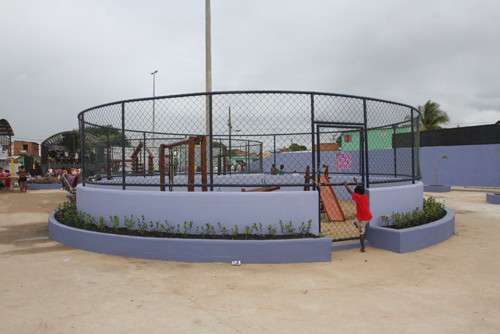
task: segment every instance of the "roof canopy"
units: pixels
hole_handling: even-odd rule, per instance
[[[41,146],[46,146],[51,145],[63,139],[63,136],[80,136],[80,132],[75,130],[73,131],[67,131],[58,133],[53,135],[42,142]],[[99,143],[100,141],[97,137],[91,134],[87,133],[85,133],[86,140],[87,140],[93,143]]]
[[[1,119],[0,122],[0,136],[14,136],[14,133],[8,121],[4,119]]]

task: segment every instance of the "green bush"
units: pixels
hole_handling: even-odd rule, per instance
[[[97,220],[90,214],[78,211],[75,202],[66,202],[59,206],[55,213],[55,218],[58,222],[72,227],[105,233],[141,236],[171,238],[233,239],[250,239],[255,240],[278,239],[309,238],[317,238],[318,236],[311,233],[312,219],[308,223],[302,222],[301,226],[295,228],[292,223],[286,224],[281,221],[277,224],[268,224],[269,233],[265,233],[261,222],[245,226],[241,229],[236,225],[229,228],[223,226],[219,221],[216,226],[209,223],[197,226],[195,232],[192,221],[186,222],[182,225],[178,224],[174,226],[169,224],[166,220],[162,223],[159,221],[147,223],[144,216],[135,219],[133,215],[129,217],[124,217],[123,224],[126,227],[120,227],[120,218],[116,216],[111,216],[110,219],[112,226],[106,226],[102,216]],[[277,225],[280,226],[282,234],[277,234]]]
[[[393,212],[391,216],[387,215],[381,217],[385,223],[384,227],[396,229],[401,229],[413,227],[433,222],[442,218],[447,214],[444,208],[444,204],[436,201],[434,198],[431,197],[427,199],[424,199],[423,206],[423,210],[419,212],[418,208],[410,212],[404,213],[395,213]]]

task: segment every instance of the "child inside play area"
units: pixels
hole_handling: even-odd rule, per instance
[[[365,192],[364,187],[358,183],[357,178],[353,178],[356,185],[354,192],[351,190],[346,181],[343,183],[348,192],[352,195],[352,199],[356,202],[357,220],[358,221],[353,224],[359,229],[361,247],[360,251],[365,253],[365,246],[364,242],[365,232],[366,226],[372,218],[372,215],[369,208],[369,199]]]

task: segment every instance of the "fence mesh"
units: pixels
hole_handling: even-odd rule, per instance
[[[86,183],[106,185],[128,189],[160,190],[163,186],[168,191],[239,191],[259,188],[266,191],[271,187],[280,187],[280,191],[314,190],[320,192],[323,228],[334,234],[337,240],[358,237],[352,223],[355,219],[355,206],[342,184],[345,179],[351,183],[355,176],[368,187],[383,183],[412,182],[420,178],[418,166],[418,111],[412,107],[392,102],[352,96],[307,92],[215,92],[204,94],[192,94],[122,101],[87,109],[79,114],[80,130],[83,138],[89,134],[98,141],[82,140],[83,176]],[[190,145],[188,138],[204,136],[205,144],[199,139]],[[331,211],[342,212],[339,217],[332,217]]]

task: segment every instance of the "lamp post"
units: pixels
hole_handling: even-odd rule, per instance
[[[152,72],[151,75],[153,75],[153,116],[152,123],[153,141],[153,148],[155,145],[155,76],[158,71],[159,70],[156,70]]]
[[[230,162],[229,169],[229,174],[231,174],[232,170],[232,162],[231,149],[232,151],[231,142],[232,129],[231,116],[231,108],[229,105],[229,116],[228,120],[229,136],[229,164]]]
[[[208,93],[212,92],[212,70],[211,47],[211,11],[210,0],[205,0],[205,30],[206,36],[205,34],[206,50],[206,92]],[[206,134],[211,135],[210,131],[209,106],[209,96],[207,93],[206,100]]]

